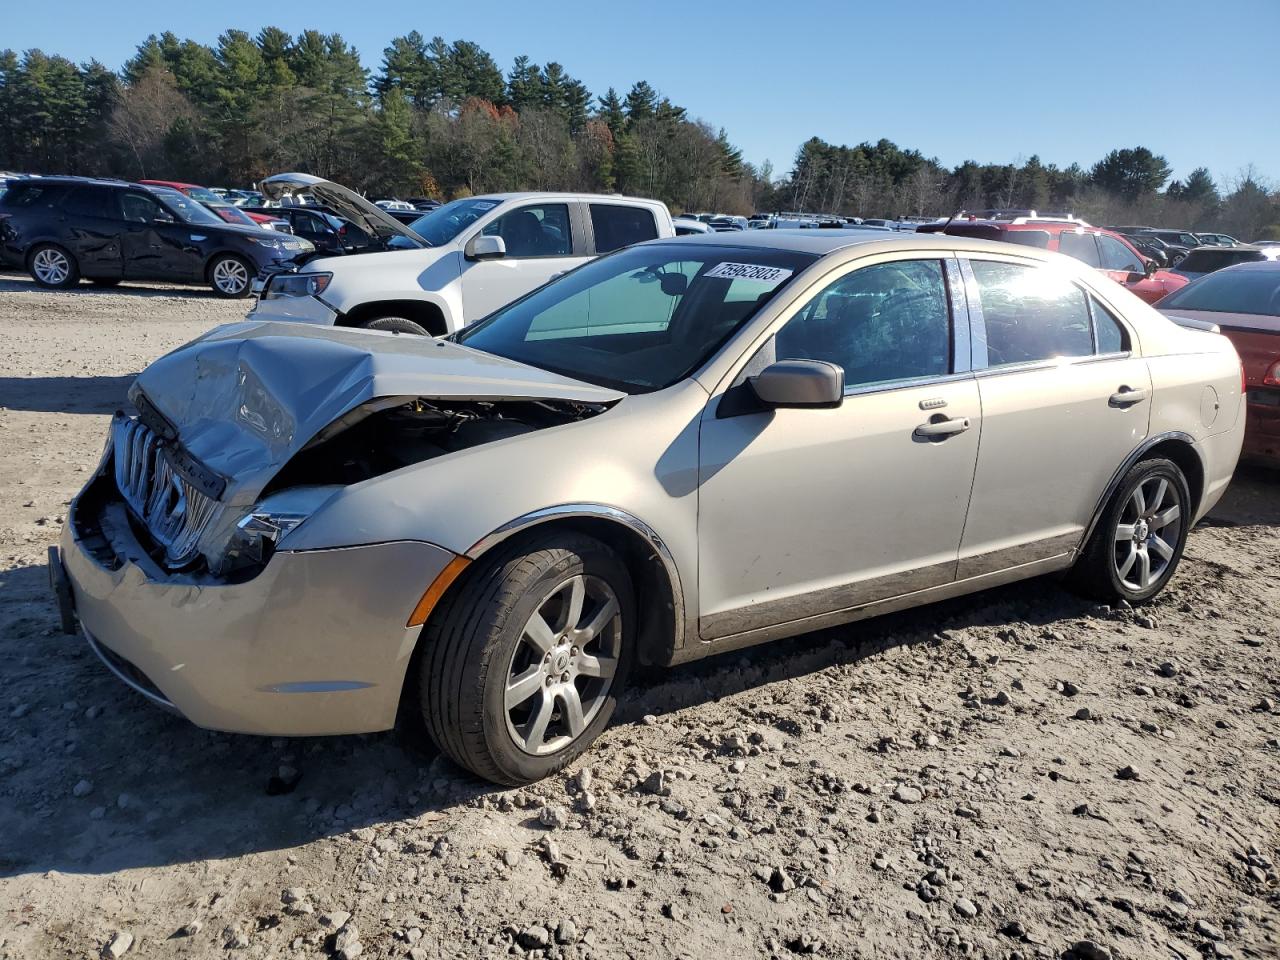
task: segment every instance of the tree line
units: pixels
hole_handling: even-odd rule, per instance
[[[246,185],[283,169],[308,171],[373,195],[454,197],[518,189],[614,191],[660,198],[675,210],[737,213],[785,209],[867,216],[933,215],[990,208],[1072,211],[1094,222],[1166,223],[1255,237],[1280,233],[1280,195],[1250,167],[1227,183],[1217,183],[1204,167],[1172,182],[1167,161],[1144,147],[1114,150],[1091,167],[1045,165],[1035,156],[1006,164],[965,162],[953,168],[884,139],[846,147],[814,137],[800,146],[789,173],[747,163],[724,130],[692,116],[644,80],[595,94],[557,62],[538,64],[521,55],[505,73],[490,54],[471,41],[427,38],[415,31],[393,39],[373,73],[340,35],[266,27],[256,35],[229,29],[211,46],[168,33],[148,37],[118,73],[96,61],[81,64],[38,50],[0,50],[0,169]]]

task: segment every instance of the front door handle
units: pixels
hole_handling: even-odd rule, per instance
[[[913,433],[918,437],[930,439],[942,438],[961,433],[969,429],[971,425],[970,417],[959,417],[927,422],[919,425]]]
[[[1128,407],[1144,401],[1149,395],[1149,389],[1144,387],[1133,388],[1127,385],[1123,385],[1109,397],[1109,405],[1113,407],[1122,408]]]

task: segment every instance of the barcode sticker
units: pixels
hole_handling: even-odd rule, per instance
[[[788,269],[762,265],[727,262],[721,262],[702,276],[708,278],[741,279],[776,284],[781,282],[791,276],[793,271]]]

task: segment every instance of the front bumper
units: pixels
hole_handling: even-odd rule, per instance
[[[303,322],[324,325],[334,325],[337,315],[335,311],[316,297],[311,296],[274,298],[269,300],[258,300],[246,319],[253,321],[281,321]]]
[[[118,677],[164,707],[168,705],[199,726],[229,732],[290,736],[362,733],[393,727],[406,670],[421,628],[404,626],[423,592],[455,555],[445,549],[415,540],[339,549],[276,553],[257,576],[242,583],[225,583],[162,571],[150,559],[117,508],[101,508],[83,495],[73,505],[57,556],[49,558],[65,571],[73,610],[91,644]],[[117,520],[99,524],[108,510]]]

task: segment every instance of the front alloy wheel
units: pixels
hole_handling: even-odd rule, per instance
[[[433,742],[451,759],[486,779],[505,785],[524,785],[557,772],[583,752],[607,725],[635,656],[636,617],[632,583],[627,567],[608,545],[570,530],[528,534],[473,563],[430,615],[420,641],[417,676],[420,709]]]
[[[212,266],[210,272],[210,281],[216,293],[227,298],[239,298],[245,296],[249,291],[251,280],[250,270],[245,262],[236,257],[228,256],[218,259]]]
[[[612,589],[601,579],[578,574],[551,589],[525,625],[508,667],[505,694],[508,733],[524,752],[541,756],[555,753],[581,735],[604,706],[618,666],[622,638],[620,605]]]

